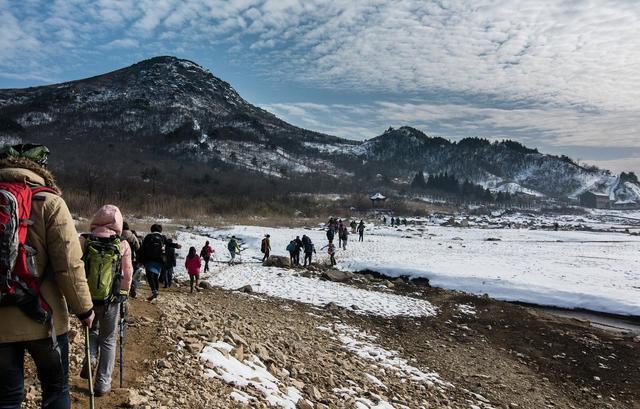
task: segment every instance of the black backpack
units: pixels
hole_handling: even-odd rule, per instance
[[[164,239],[162,235],[158,233],[149,233],[144,239],[141,248],[142,261],[146,262],[150,261],[162,263],[163,261],[163,253]]]

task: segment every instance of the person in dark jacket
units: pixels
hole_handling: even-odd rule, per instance
[[[357,228],[359,236],[359,242],[363,242],[363,238],[365,229],[365,225],[363,221],[364,220],[361,220]]]
[[[203,261],[204,259],[204,272],[208,272],[209,270],[209,262],[213,253],[214,253],[214,250],[210,245],[209,241],[206,241],[200,252],[200,256]]]
[[[162,226],[159,224],[154,224],[150,227],[151,232],[145,236],[141,245],[140,258],[145,267],[145,272],[152,294],[147,300],[150,301],[158,297],[159,289],[160,276],[163,270],[164,264],[164,255],[166,238],[162,233]]]
[[[172,239],[167,239],[165,243],[165,262],[164,267],[165,271],[164,276],[164,288],[170,288],[173,282],[174,266],[175,268],[177,264],[177,260],[176,249],[180,249],[181,245],[177,243],[174,243]]]
[[[310,238],[306,236],[303,236],[303,241],[305,237],[307,238],[306,242],[304,244],[304,254],[305,252],[304,262],[303,266],[305,267],[308,265],[310,266],[312,262],[312,254],[316,252],[315,247]]]
[[[332,243],[334,239],[335,235],[335,232],[331,227],[327,229],[326,234],[327,239],[329,243]]]

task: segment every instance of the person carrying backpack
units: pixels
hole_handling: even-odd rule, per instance
[[[152,295],[146,300],[150,301],[158,297],[159,289],[159,278],[164,266],[164,259],[165,237],[161,234],[162,230],[162,226],[158,224],[153,224],[150,229],[151,233],[147,234],[143,240],[140,251],[140,261],[144,264],[147,280],[151,289]]]
[[[214,249],[210,246],[209,241],[206,241],[200,252],[200,256],[204,262],[204,272],[208,272],[209,270],[209,263],[211,256],[214,253]]]
[[[286,250],[289,252],[290,256],[290,261],[292,266],[296,265],[295,263],[296,247],[297,247],[295,239],[293,241],[292,239],[288,245],[287,244]]]
[[[125,302],[132,282],[133,268],[131,258],[132,252],[128,242],[120,239],[123,224],[122,215],[118,207],[111,205],[105,205],[98,210],[93,217],[90,227],[91,233],[81,235],[80,242],[83,252],[83,261],[96,316],[95,320],[90,329],[90,357],[86,357],[80,376],[84,379],[89,379],[89,358],[91,362],[91,368],[96,368],[95,381],[95,395],[99,397],[107,394],[111,389],[112,376],[115,359],[117,331],[121,303]]]
[[[201,265],[201,260],[197,253],[195,247],[190,247],[189,252],[185,260],[185,267],[189,276],[190,282],[190,293],[193,293],[195,282],[195,287],[196,291],[199,291],[198,286],[198,282],[200,273]]]
[[[69,381],[69,310],[87,326],[91,326],[94,318],[93,306],[82,262],[82,253],[73,219],[51,173],[46,168],[48,149],[42,145],[23,144],[6,147],[0,153],[0,222],[4,233],[0,239],[0,265],[15,265],[10,271],[0,266],[0,363],[0,407],[19,408],[24,398],[24,358],[26,350],[32,358],[41,385],[43,408],[70,408]],[[32,220],[28,223],[13,224],[11,220]]]
[[[331,227],[327,229],[326,236],[329,243],[333,242],[335,236],[335,232]]]
[[[235,257],[241,250],[239,245],[235,236],[232,236],[228,243],[227,247],[229,252],[230,252],[230,256],[229,265],[231,265],[235,264]]]
[[[352,220],[350,224],[351,229],[351,233],[354,234],[356,233],[357,225],[356,221],[354,220]]]
[[[271,252],[270,235],[268,234],[262,239],[261,246],[261,251],[264,255],[262,259],[262,263],[263,262],[269,258],[270,250]]]
[[[307,260],[308,262],[309,267],[310,266],[312,262],[312,254],[316,252],[315,247],[309,237],[303,235],[304,249],[305,256],[304,258],[304,262],[303,266],[306,267],[307,265]],[[305,236],[308,239],[306,241],[304,240]]]

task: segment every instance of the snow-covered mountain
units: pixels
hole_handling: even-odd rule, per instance
[[[37,141],[50,145],[54,151],[53,166],[82,169],[88,161],[100,161],[103,166],[118,168],[147,167],[151,164],[164,164],[177,171],[188,165],[191,171],[199,169],[194,163],[207,170],[236,169],[248,174],[282,180],[306,175],[333,180],[362,189],[371,187],[383,181],[408,184],[417,171],[452,174],[461,179],[467,179],[498,192],[523,193],[536,196],[575,197],[586,190],[605,192],[618,200],[640,200],[640,186],[634,181],[620,179],[606,171],[581,167],[567,158],[545,155],[511,141],[492,143],[482,139],[470,138],[457,142],[427,135],[411,127],[391,128],[378,137],[360,143],[295,127],[245,100],[228,84],[193,62],[172,57],[156,57],[104,75],[60,84],[22,89],[0,89],[0,142]]]

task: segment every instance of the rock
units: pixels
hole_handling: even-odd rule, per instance
[[[209,282],[205,281],[200,281],[198,285],[200,288],[208,290],[212,288],[212,286]]]
[[[315,386],[308,385],[304,388],[304,392],[312,399],[317,402],[322,400],[322,396],[319,391]]]
[[[241,343],[240,346],[237,347],[232,350],[234,351],[231,351],[231,355],[233,355],[237,360],[241,362],[244,361],[244,348]]]
[[[301,272],[300,276],[306,278],[311,278],[312,276],[312,274],[310,272],[306,271],[302,273]]]
[[[401,278],[399,277],[397,278],[392,282],[397,285],[398,284],[403,284],[406,282]]]
[[[263,266],[286,268],[291,267],[291,262],[289,257],[283,256],[271,255],[268,259],[263,262]]]
[[[394,288],[395,286],[395,284],[388,280],[385,280],[381,283],[388,288]]]
[[[328,270],[323,273],[322,276],[324,279],[335,282],[344,282],[348,281],[349,277],[347,274],[341,271],[331,269],[333,270]]]
[[[251,293],[253,293],[253,289],[251,285],[245,285],[245,286],[238,288],[237,291],[250,294]]]
[[[135,389],[130,389],[129,392],[126,403],[126,407],[131,408],[136,408],[140,406],[142,406],[148,403],[148,398],[144,396],[140,395],[140,393]]]
[[[640,343],[640,335],[637,336],[633,338],[633,342]]]
[[[430,284],[429,279],[427,278],[422,277],[418,277],[411,280],[412,283],[418,286],[427,287],[431,287]]]
[[[74,344],[79,340],[78,338],[79,332],[74,328],[73,328],[69,330],[68,335],[69,342],[70,344]]]
[[[241,345],[247,347],[249,344],[240,336],[234,332],[229,330],[226,330],[224,336],[224,340],[229,343],[237,345]]]
[[[158,367],[164,369],[170,369],[172,368],[171,363],[163,359],[158,362]]]
[[[329,302],[323,307],[326,309],[330,311],[335,311],[339,310],[339,308],[337,304],[333,302]]]
[[[303,398],[301,398],[297,403],[296,408],[299,409],[313,409],[313,407],[312,403],[307,400]]]
[[[490,237],[488,238],[486,238],[485,241],[492,242],[497,242],[502,240],[500,238]]]

